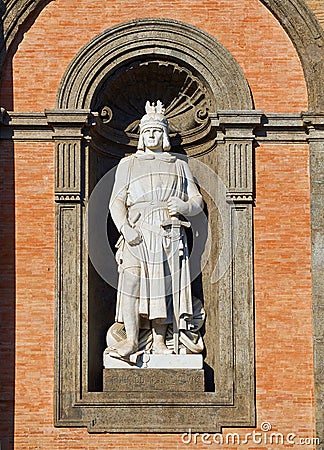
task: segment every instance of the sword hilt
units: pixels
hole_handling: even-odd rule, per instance
[[[190,222],[181,220],[175,216],[173,216],[169,219],[164,220],[161,225],[163,227],[171,226],[172,227],[180,227],[182,226],[188,228],[191,226]]]

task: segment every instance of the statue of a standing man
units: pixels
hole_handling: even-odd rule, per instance
[[[183,226],[178,226],[178,234],[174,234],[172,227],[173,220],[186,225],[184,218],[199,213],[202,207],[202,198],[196,186],[187,163],[169,153],[170,147],[168,132],[168,123],[164,115],[164,107],[159,100],[156,106],[146,102],[146,113],[141,120],[138,148],[136,153],[121,160],[117,168],[114,187],[110,203],[110,209],[113,220],[121,235],[117,245],[118,249],[116,256],[119,267],[119,274],[116,321],[124,323],[127,339],[120,343],[115,349],[121,357],[126,357],[138,351],[139,328],[151,328],[153,336],[152,352],[159,354],[173,353],[165,344],[165,337],[168,324],[175,323],[174,316],[176,311],[178,328],[185,329],[193,313],[190,279],[188,246]],[[172,292],[176,284],[178,292]],[[178,304],[176,309],[174,303],[176,297]]]

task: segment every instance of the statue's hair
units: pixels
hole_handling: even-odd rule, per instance
[[[165,151],[169,151],[171,149],[171,145],[170,140],[168,133],[166,129],[163,129],[163,150]]]
[[[145,150],[144,145],[144,143],[143,132],[140,132],[139,139],[137,147],[138,150]]]

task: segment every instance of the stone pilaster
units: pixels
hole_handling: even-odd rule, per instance
[[[319,114],[305,113],[303,119],[308,131],[308,136],[310,155],[310,161],[311,217],[312,259],[312,290],[313,312],[313,331],[314,353],[314,370],[316,434],[320,441],[318,448],[323,448],[324,440],[324,330],[323,326],[324,320],[324,216],[323,212],[324,210],[324,113]]]
[[[56,271],[56,348],[55,361],[56,383],[55,387],[56,393],[56,421],[69,415],[73,417],[71,407],[77,400],[78,396],[80,372],[80,346],[81,334],[80,325],[81,303],[82,269],[82,238],[83,232],[82,207],[84,196],[84,141],[83,128],[87,125],[90,111],[64,110],[52,111],[46,110],[45,114],[49,125],[54,129],[53,138],[55,142],[55,191],[56,213],[56,258],[57,262]],[[72,362],[70,355],[74,355]]]
[[[245,403],[247,408],[252,412],[254,408],[255,399],[253,394],[255,389],[253,372],[254,364],[254,325],[253,250],[253,212],[254,190],[254,144],[255,138],[254,131],[256,127],[260,125],[263,112],[259,111],[218,111],[219,128],[224,136],[226,167],[223,175],[227,189],[226,198],[230,212],[231,248],[231,268],[232,278],[230,286],[232,294],[234,339],[233,346],[235,350],[236,394],[240,403]],[[243,392],[249,392],[249,396],[245,398]],[[239,326],[244,323],[244,327]]]

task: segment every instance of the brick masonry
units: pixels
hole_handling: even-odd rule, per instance
[[[9,448],[10,412],[15,412],[15,449],[155,449],[186,448],[179,435],[89,435],[85,429],[59,429],[53,427],[53,408],[54,246],[54,145],[50,143],[20,143],[15,144],[14,157],[11,143],[2,144],[0,163],[2,207],[0,225],[5,233],[0,284],[4,301],[4,317],[3,342],[7,343],[2,385],[8,413],[0,425],[5,429],[2,438],[3,448]],[[284,434],[293,433],[301,437],[312,437],[314,433],[314,417],[311,304],[308,149],[304,144],[264,144],[256,149],[255,267],[257,419],[259,428],[263,421],[271,422],[273,430]],[[256,0],[237,2],[176,0],[170,9],[170,2],[153,0],[140,4],[134,1],[109,1],[100,4],[57,0],[48,5],[25,36],[14,58],[12,67],[7,63],[1,91],[1,105],[16,111],[42,111],[55,106],[55,97],[63,72],[79,48],[99,32],[113,25],[138,17],[170,17],[198,26],[218,39],[235,57],[241,66],[251,86],[256,108],[271,112],[299,112],[307,109],[306,90],[302,71],[296,52],[285,33],[266,9]],[[15,352],[9,345],[14,336],[16,344]],[[15,258],[11,251],[13,242],[16,250]],[[205,448],[199,440],[195,448]],[[241,435],[254,430],[239,430]],[[15,390],[12,389],[13,373],[15,378]]]
[[[309,7],[311,8],[318,20],[321,24],[323,27],[324,21],[324,5],[322,1],[320,0],[307,0],[306,2]]]
[[[18,111],[41,111],[45,108],[55,108],[55,99],[60,81],[66,67],[79,49],[98,33],[112,26],[132,19],[146,17],[162,17],[180,20],[203,29],[221,42],[234,56],[242,68],[252,89],[256,108],[274,112],[298,111],[307,109],[306,89],[302,69],[295,50],[285,33],[266,8],[256,0],[239,2],[217,1],[206,1],[202,2],[187,0],[174,2],[171,9],[169,1],[148,1],[141,4],[135,1],[111,1],[102,3],[99,7],[82,0],[78,2],[60,0],[51,3],[42,11],[35,24],[26,34],[13,60],[13,77],[9,63],[5,70],[5,77],[1,93],[2,105],[8,109],[14,109]],[[13,100],[11,98],[11,77],[14,85]],[[26,87],[32,87],[32,94]]]

